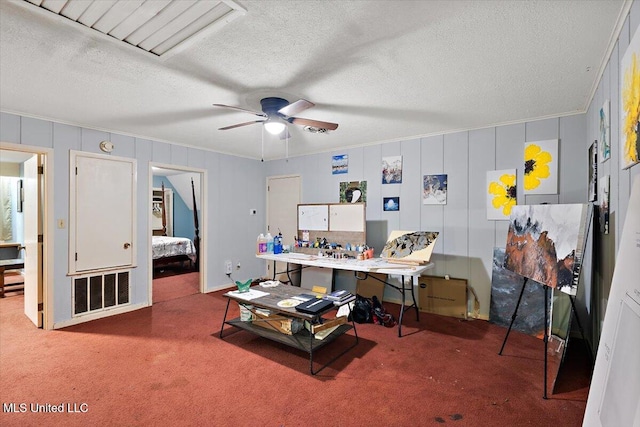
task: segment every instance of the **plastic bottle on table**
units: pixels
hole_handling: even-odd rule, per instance
[[[269,233],[267,233],[266,238],[266,253],[273,253],[274,240],[271,234]]]
[[[274,239],[274,254],[279,254],[283,252],[282,239],[282,235],[280,232]]]
[[[265,237],[262,233],[258,236],[257,241],[257,252],[258,254],[262,254],[266,253],[266,241]]]

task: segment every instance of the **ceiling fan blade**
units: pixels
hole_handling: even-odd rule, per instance
[[[238,124],[228,126],[217,129],[220,130],[227,130],[236,128],[253,124],[257,123],[261,123],[265,121],[263,120],[256,120],[254,121],[246,122]]]
[[[298,100],[285,106],[278,110],[278,113],[282,114],[286,116],[293,116],[305,110],[315,106],[315,104],[309,101],[302,99]]]
[[[253,114],[257,116],[264,117],[266,118],[267,116],[266,114],[257,112],[239,107],[226,105],[222,104],[213,104],[213,106],[219,107],[232,109]]]
[[[297,125],[308,126],[320,128],[330,130],[334,130],[338,128],[338,124],[310,119],[300,118],[295,117],[290,119],[290,122]]]

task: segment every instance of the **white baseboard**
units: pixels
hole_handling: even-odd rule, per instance
[[[223,290],[234,290],[231,288],[236,288],[236,285],[232,283],[228,283],[230,284],[225,284],[219,285],[215,287],[207,289],[204,290],[204,293],[208,293],[215,292]]]
[[[90,321],[138,310],[150,306],[146,303],[140,303],[142,304],[129,305],[101,311],[76,317],[60,322],[54,322],[53,329],[58,329],[87,322]]]

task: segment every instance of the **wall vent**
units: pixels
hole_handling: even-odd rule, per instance
[[[130,271],[122,271],[120,272],[109,272],[75,277],[73,280],[73,298],[74,316],[102,311],[130,303]]]

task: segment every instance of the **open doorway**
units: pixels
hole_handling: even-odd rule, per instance
[[[164,165],[152,164],[151,169],[150,219],[151,251],[151,304],[175,299],[202,292],[203,288],[203,276],[201,259],[202,253],[201,237],[203,233],[202,226],[203,204],[202,190],[203,172],[192,169],[182,169]]]
[[[50,165],[47,165],[47,152],[31,151],[27,148],[3,143],[0,147],[0,207],[2,219],[0,226],[0,259],[3,267],[0,272],[4,285],[0,291],[2,298],[20,298],[27,318],[37,327],[51,329],[51,316],[45,277],[50,277],[50,265],[46,262],[51,240],[45,229],[48,223],[49,212],[45,209],[51,199],[51,193],[46,182],[51,182]]]

